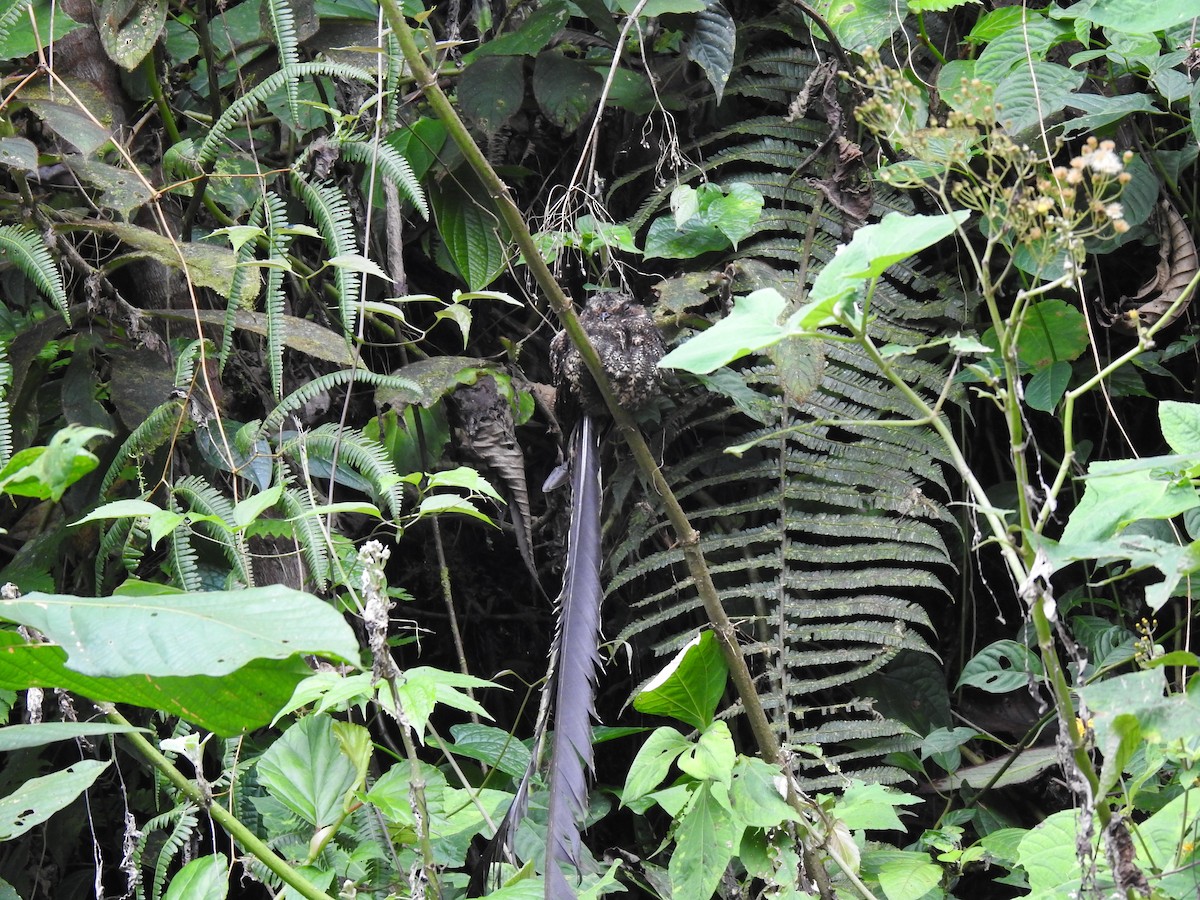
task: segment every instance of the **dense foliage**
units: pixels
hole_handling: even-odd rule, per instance
[[[410,0],[77,0],[0,2],[0,529],[0,900],[103,898],[579,896],[621,891],[660,897],[1197,896],[1200,732],[1191,578],[1200,572],[1200,338],[1188,312],[1199,280],[1200,28],[1191,0],[1070,2],[595,0],[430,5]],[[610,291],[643,303],[666,340],[661,393],[625,410],[611,388],[613,344],[594,347],[574,310]],[[568,446],[577,411],[554,392],[552,352],[607,403],[602,511]],[[579,546],[603,531],[601,667],[557,619],[595,588]],[[591,753],[547,736],[559,724],[585,737],[594,705]],[[570,687],[538,702],[542,682]]]

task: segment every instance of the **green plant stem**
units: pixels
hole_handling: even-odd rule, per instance
[[[776,765],[783,764],[783,753],[758,696],[737,639],[735,628],[723,608],[700,546],[700,535],[691,525],[630,414],[617,403],[606,374],[568,298],[546,264],[512,196],[481,151],[423,59],[414,34],[404,17],[397,0],[381,0],[381,5],[417,85],[488,192],[530,271],[592,376],[641,471],[660,496],[728,667],[748,722],[764,760]],[[823,867],[805,846],[805,865],[825,898],[834,896]],[[799,812],[808,810],[798,799],[793,802]]]
[[[211,800],[200,787],[189,779],[163,754],[139,732],[131,731],[123,735],[140,755],[163,774],[173,786],[199,806],[245,850],[253,855],[286,884],[307,900],[335,900],[331,896],[316,888],[252,832],[228,810]],[[111,722],[132,728],[131,724],[112,704],[100,703],[99,707]]]
[[[941,65],[945,65],[947,61],[945,57],[933,44],[927,34],[923,12],[919,12],[917,18],[920,42],[930,51]]]

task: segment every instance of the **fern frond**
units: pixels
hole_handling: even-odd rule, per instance
[[[286,71],[276,71],[229,105],[209,130],[208,134],[197,150],[196,157],[201,166],[208,167],[214,162],[230,131],[256,110],[265,100],[278,91],[290,80],[310,76],[324,76],[374,84],[375,78],[373,74],[354,66],[323,61],[297,63]]]
[[[314,589],[318,592],[324,591],[330,577],[331,567],[326,536],[313,516],[308,514],[315,506],[308,488],[288,486],[281,496],[280,508],[290,520],[294,537],[303,554]]]
[[[308,382],[282,400],[263,422],[255,438],[267,437],[279,429],[289,413],[300,408],[313,398],[338,386],[357,382],[375,387],[384,387],[394,390],[411,392],[414,397],[420,397],[422,393],[419,385],[409,379],[392,375],[380,375],[365,369],[346,369],[321,376]]]
[[[102,479],[98,494],[101,498],[105,497],[126,466],[132,463],[140,467],[140,460],[175,438],[191,430],[192,425],[184,399],[172,398],[158,407],[126,438]]]
[[[13,369],[8,359],[7,347],[0,343],[0,401],[0,468],[4,467],[10,460],[12,453],[12,431],[9,398],[9,393],[12,383]]]
[[[40,235],[31,228],[21,225],[0,225],[0,250],[39,290],[58,310],[68,325],[71,323],[69,305],[60,271]]]
[[[358,244],[352,215],[348,201],[341,189],[331,182],[311,184],[299,172],[291,171],[292,188],[300,198],[316,223],[331,258],[358,254]],[[359,300],[360,274],[351,267],[339,266],[334,268],[335,289],[339,300],[339,313],[344,335],[352,336],[355,332]]]
[[[288,225],[284,201],[272,191],[267,194],[265,209],[269,258],[277,264],[268,268],[264,310],[267,317],[267,360],[271,377],[272,390],[277,400],[283,395],[283,370],[285,298],[282,279],[287,268],[287,251],[292,238],[285,230]]]
[[[256,241],[246,241],[236,250],[236,261],[230,284],[219,354],[218,372],[223,373],[232,351],[233,338],[236,328],[237,314],[240,309],[239,300],[242,296],[242,286],[251,271],[250,261],[254,258]],[[261,197],[251,210],[246,223],[249,227],[262,228],[264,223],[264,205]]]
[[[10,30],[17,21],[28,14],[28,10],[32,4],[29,0],[22,2],[15,2],[0,14],[0,43],[7,42]]]
[[[348,134],[339,144],[341,154],[348,160],[371,165],[382,176],[395,185],[398,190],[420,213],[424,219],[429,220],[428,203],[420,183],[416,178],[407,159],[393,147],[384,141],[366,140]]]
[[[190,511],[218,518],[226,524],[225,528],[210,522],[198,522],[195,527],[221,546],[223,553],[243,587],[254,587],[254,578],[248,550],[240,533],[234,530],[235,522],[233,504],[221,493],[200,476],[192,475],[179,480],[172,487],[173,496],[184,503]]]
[[[275,40],[280,64],[280,73],[284,75],[289,112],[294,123],[298,123],[300,119],[299,92],[299,79],[295,72],[300,62],[294,15],[289,0],[266,0],[263,6],[267,14]]]
[[[398,520],[401,513],[402,493],[395,479],[397,474],[385,448],[356,429],[339,426],[335,423],[329,423],[281,442],[280,449],[281,456],[300,458],[302,450],[309,458],[318,458],[331,465],[336,458],[338,468],[346,465],[363,476],[394,519]]]

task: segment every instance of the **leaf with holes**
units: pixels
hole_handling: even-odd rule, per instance
[[[165,25],[168,3],[164,0],[104,0],[96,14],[96,27],[105,51],[109,58],[128,71],[134,70],[154,47]]]
[[[25,782],[12,793],[0,800],[0,841],[8,841],[20,836],[48,819],[55,813],[66,807],[91,786],[98,776],[108,767],[109,763],[92,760],[83,760],[62,771],[39,777],[32,778]]]
[[[1026,686],[1030,681],[1044,677],[1044,670],[1040,659],[1026,646],[1010,640],[1003,640],[994,643],[983,649],[964,666],[957,687],[969,685],[991,693],[1004,693]]]

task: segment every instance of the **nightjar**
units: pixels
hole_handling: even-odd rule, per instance
[[[619,404],[631,413],[647,405],[660,393],[661,379],[657,364],[665,352],[663,338],[648,311],[627,294],[607,292],[593,295],[579,315],[580,322],[597,352]],[[566,393],[589,415],[601,415],[607,412],[603,397],[566,332],[561,330],[551,341],[550,358],[553,376],[561,394]]]

